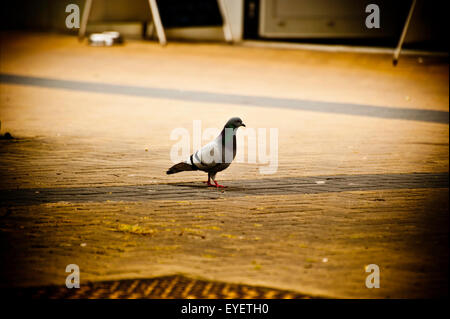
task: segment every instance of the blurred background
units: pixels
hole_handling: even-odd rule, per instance
[[[295,42],[346,44],[395,47],[399,38],[412,2],[408,0],[391,1],[343,0],[338,1],[328,0],[309,1],[305,0],[224,0],[224,4],[231,28],[233,40],[237,42],[244,40],[286,41]],[[78,0],[69,1],[47,0],[26,0],[21,2],[14,1],[6,2],[1,12],[1,29],[6,30],[34,30],[73,33],[78,31],[65,28],[65,8],[68,3],[77,4],[83,10],[86,1]],[[145,35],[152,20],[148,0],[94,0],[89,18],[87,32],[102,31],[106,29],[113,29],[127,36],[136,37]],[[191,27],[204,22],[206,16],[213,25],[221,22],[214,22],[215,9],[213,4],[217,1],[198,0],[192,1],[169,0],[157,2],[163,15],[164,11],[169,11],[162,24],[174,26],[166,31],[169,39],[202,40],[223,40],[223,34],[220,27],[206,26],[199,28]],[[418,0],[405,40],[404,48],[448,51],[447,13],[445,1],[424,1]],[[365,10],[366,6],[373,2],[379,6],[381,14],[381,28],[367,29],[364,24],[367,14]]]

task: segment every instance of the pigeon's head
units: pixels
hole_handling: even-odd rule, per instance
[[[236,129],[242,126],[246,127],[246,126],[243,122],[239,117],[233,117],[226,123],[224,128],[229,128]]]

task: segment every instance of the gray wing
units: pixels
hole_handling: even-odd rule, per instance
[[[218,141],[214,140],[207,144],[200,149],[194,153],[189,161],[189,164],[191,164],[191,159],[193,164],[200,170],[209,171],[214,169],[217,165],[222,163],[221,148],[221,144],[216,142]]]

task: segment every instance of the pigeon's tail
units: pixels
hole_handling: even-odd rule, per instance
[[[184,171],[190,171],[195,170],[195,168],[185,162],[181,162],[171,167],[166,173],[167,174],[173,174]]]

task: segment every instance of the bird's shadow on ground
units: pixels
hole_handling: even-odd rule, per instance
[[[209,189],[215,191],[245,191],[246,189],[242,187],[230,186],[225,186],[225,188],[217,188],[213,186],[209,186],[205,184],[184,183],[183,183],[179,183],[175,184],[170,184],[171,186],[182,187],[200,189]]]

